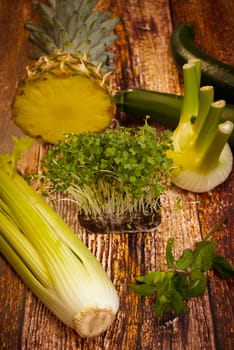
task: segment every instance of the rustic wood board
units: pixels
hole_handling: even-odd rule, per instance
[[[185,314],[174,317],[168,315],[162,318],[155,318],[153,311],[153,300],[140,298],[128,288],[129,283],[134,282],[134,276],[156,269],[163,269],[165,265],[165,247],[167,239],[173,235],[176,239],[175,253],[177,257],[185,247],[190,248],[210,230],[225,213],[230,219],[217,236],[218,248],[233,263],[234,240],[233,235],[234,195],[233,190],[234,172],[223,185],[209,193],[198,195],[176,189],[170,190],[162,200],[162,223],[155,232],[149,233],[104,235],[100,234],[91,234],[80,228],[76,218],[76,208],[70,203],[59,202],[55,209],[85,243],[101,262],[115,284],[120,297],[120,308],[116,320],[109,330],[98,337],[88,340],[82,339],[56,319],[32,294],[1,255],[0,260],[0,349],[16,350],[90,349],[135,350],[169,349],[184,350],[215,349],[230,350],[234,348],[233,289],[233,280],[223,281],[210,272],[206,296],[188,301],[188,308]],[[196,28],[196,43],[207,52],[229,64],[234,65],[234,2],[227,0],[208,1],[198,0],[145,0],[139,1],[131,0],[103,1],[99,4],[105,9],[109,9],[122,18],[122,22],[118,27],[119,41],[112,47],[117,56],[117,69],[111,80],[112,87],[118,89],[141,87],[172,93],[183,93],[183,87],[181,78],[171,56],[169,45],[170,34],[175,25],[186,22],[194,23]],[[11,135],[23,135],[11,120],[11,103],[14,95],[16,83],[22,74],[26,65],[29,61],[28,54],[32,48],[27,39],[29,34],[22,28],[24,23],[36,17],[29,0],[0,1],[0,56],[1,60],[0,73],[0,152],[9,152],[12,147]],[[22,169],[29,171],[36,170],[45,150],[41,145],[37,144],[30,151],[22,164]],[[179,195],[182,200],[182,210],[176,210],[176,200]]]

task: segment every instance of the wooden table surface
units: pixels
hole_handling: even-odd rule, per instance
[[[224,281],[210,272],[206,295],[189,301],[186,313],[172,318],[168,317],[156,318],[153,311],[153,300],[139,297],[129,289],[128,284],[134,280],[134,276],[156,269],[163,269],[165,265],[165,247],[167,239],[172,236],[176,237],[175,251],[178,256],[185,247],[190,248],[210,230],[224,214],[228,214],[228,221],[217,236],[218,251],[223,254],[233,263],[234,240],[233,236],[234,226],[233,220],[234,210],[234,172],[228,180],[212,192],[198,195],[176,189],[168,191],[167,196],[163,199],[162,222],[155,232],[149,233],[104,235],[87,233],[79,228],[73,206],[61,202],[55,209],[87,245],[101,262],[115,284],[120,297],[120,309],[112,326],[104,334],[92,339],[81,339],[78,335],[55,318],[37,299],[16,274],[4,258],[0,255],[0,349],[44,350],[75,349],[140,350],[169,349],[208,350],[212,349],[229,350],[234,349],[233,280]],[[169,48],[169,37],[174,26],[185,22],[194,23],[196,30],[196,42],[198,46],[218,59],[234,66],[234,2],[230,0],[114,0],[103,0],[101,4],[105,9],[109,9],[122,18],[122,22],[118,27],[119,41],[112,47],[117,56],[117,69],[111,80],[113,88],[122,89],[133,87],[142,87],[172,93],[182,94],[183,90],[182,80],[174,63]],[[36,18],[29,0],[9,0],[0,2],[0,152],[9,152],[12,148],[11,135],[23,135],[11,120],[11,104],[15,91],[16,83],[23,73],[26,65],[29,61],[28,54],[32,47],[28,40],[28,34],[23,28],[24,23]],[[37,143],[28,154],[22,166],[30,171],[36,169],[43,150],[42,146]],[[181,196],[183,209],[178,211],[175,205],[177,196]]]

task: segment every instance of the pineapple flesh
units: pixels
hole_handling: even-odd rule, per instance
[[[112,124],[115,113],[115,106],[112,101],[111,91],[106,81],[109,75],[114,68],[111,64],[114,55],[106,49],[118,38],[112,32],[119,20],[118,18],[112,18],[109,12],[105,13],[94,9],[98,1],[88,0],[50,0],[48,5],[37,1],[36,5],[42,22],[42,27],[31,24],[26,24],[26,28],[31,32],[30,38],[39,48],[39,59],[32,65],[26,69],[25,75],[19,82],[13,103],[12,112],[13,120],[24,132],[45,142],[53,143],[64,138],[66,133],[101,132]]]

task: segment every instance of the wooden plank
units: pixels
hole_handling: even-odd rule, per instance
[[[15,89],[16,82],[20,74],[22,74],[26,63],[26,36],[22,29],[23,24],[31,10],[31,6],[25,1],[20,0],[16,2],[12,1],[0,2],[0,56],[1,60],[0,73],[0,152],[8,152],[12,148],[11,135],[22,135],[21,131],[15,126],[11,120],[11,113],[10,108]],[[25,300],[25,292],[27,288],[21,280],[9,266],[5,259],[0,256],[0,345],[1,349],[13,349],[17,348],[21,337],[23,323]]]
[[[32,9],[29,2],[21,0],[16,2],[12,1],[5,2],[1,2],[0,7],[0,25],[1,29],[0,34],[1,43],[3,43],[0,48],[1,65],[0,68],[0,108],[1,112],[0,125],[1,152],[9,151],[12,146],[11,138],[12,134],[21,135],[21,131],[17,128],[11,120],[11,105],[15,91],[16,83],[17,81],[23,73],[26,65],[28,52],[27,50],[29,45],[27,39],[27,34],[23,29],[24,24],[29,17]]]
[[[233,40],[234,28],[234,17],[229,14],[234,12],[234,3],[227,0],[214,2],[208,1],[180,1],[171,0],[172,20],[174,26],[183,23],[193,23],[195,30],[195,41],[197,46],[201,49],[217,59],[234,66],[234,44]],[[230,262],[234,262],[233,256],[234,244],[234,239],[232,233],[234,230],[234,224],[233,217],[234,213],[233,202],[234,197],[233,186],[233,172],[229,179],[222,185],[211,193],[195,196],[198,203],[198,214],[202,235],[205,236],[223,216],[227,215],[228,220],[227,224],[220,232],[217,236],[217,247],[219,252],[229,258]],[[233,301],[234,297],[234,288],[233,280],[228,281],[222,281],[216,276],[210,273],[209,278],[209,294],[214,326],[214,330],[215,342],[217,349],[230,349],[234,347],[233,315],[234,309],[234,305]]]
[[[130,290],[129,283],[134,282],[134,276],[165,267],[165,248],[167,239],[172,236],[176,237],[175,253],[178,257],[184,248],[190,247],[211,229],[224,212],[232,219],[233,211],[233,173],[229,180],[212,193],[196,195],[175,189],[169,191],[162,199],[162,223],[154,233],[124,234],[91,234],[80,228],[77,218],[75,204],[60,201],[54,208],[81,238],[100,261],[114,282],[120,297],[120,310],[114,323],[106,332],[98,337],[87,340],[81,339],[70,329],[62,324],[38,301],[15,274],[3,258],[0,258],[0,280],[1,284],[0,301],[0,337],[1,349],[32,349],[36,350],[59,349],[111,349],[115,350],[182,349],[194,350],[205,349],[231,349],[233,340],[233,281],[223,282],[213,274],[209,274],[209,288],[205,296],[188,302],[188,311],[183,315],[176,316],[168,314],[161,318],[155,318],[153,311],[153,300],[140,298]],[[118,27],[119,40],[113,48],[117,55],[117,69],[111,80],[113,88],[143,87],[173,93],[181,93],[183,89],[177,69],[174,64],[168,46],[173,25],[187,20],[197,24],[199,29],[197,42],[209,52],[231,64],[234,64],[233,30],[234,6],[227,0],[217,2],[196,0],[183,1],[147,0],[137,1],[131,0],[103,1],[99,5],[106,9],[110,9],[123,18]],[[15,83],[21,75],[28,60],[27,55],[31,47],[27,40],[27,34],[23,29],[23,23],[33,18],[32,9],[27,0],[0,2],[0,28],[1,42],[5,42],[5,32],[9,33],[7,46],[0,46],[1,67],[0,96],[0,152],[8,151],[12,147],[11,134],[20,135],[21,131],[11,122],[10,106],[14,93]],[[233,261],[233,223],[231,219],[218,236],[218,249]],[[36,144],[21,164],[21,170],[31,171],[36,169],[46,149]],[[176,206],[177,196],[181,196],[183,209],[178,211]],[[224,26],[216,26],[219,18],[223,19]]]

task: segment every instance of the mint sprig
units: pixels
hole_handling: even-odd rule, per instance
[[[191,298],[203,296],[206,290],[207,284],[207,271],[212,269],[219,274],[221,278],[227,278],[234,277],[234,266],[227,261],[226,258],[218,254],[216,250],[216,243],[215,239],[210,239],[210,234],[204,239],[196,244],[193,250],[189,249],[185,249],[179,258],[175,260],[173,253],[174,238],[169,238],[166,248],[166,253],[167,271],[157,271],[151,272],[143,276],[136,277],[136,285],[129,285],[133,291],[142,296],[156,296],[155,307],[155,312],[156,316],[162,316],[167,311],[171,311],[176,313],[180,313],[186,311],[186,301]],[[215,232],[212,229],[211,233]]]

